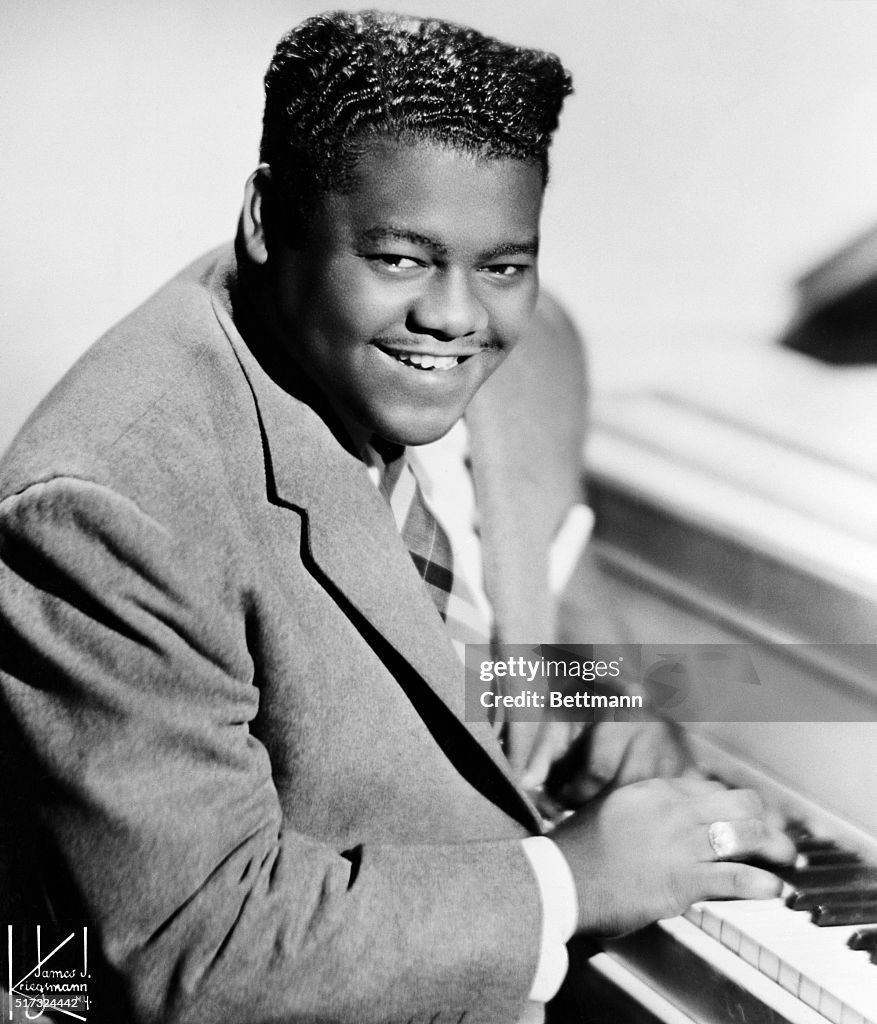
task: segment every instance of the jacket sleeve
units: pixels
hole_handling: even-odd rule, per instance
[[[518,840],[415,846],[369,845],[340,850],[284,827],[268,754],[248,728],[258,709],[258,691],[244,657],[248,610],[243,599],[234,637],[215,607],[216,582],[185,544],[131,501],[96,483],[57,477],[0,502],[0,709],[22,755],[13,766],[53,855],[59,856],[84,914],[97,927],[104,955],[136,1021],[276,1021],[515,1020],[522,1008],[537,964],[540,909],[534,879]]]

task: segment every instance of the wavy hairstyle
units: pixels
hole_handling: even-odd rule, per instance
[[[348,190],[353,182],[356,163],[370,140],[380,136],[406,142],[428,141],[491,158],[514,158],[538,163],[547,182],[549,148],[564,99],[572,90],[571,77],[554,54],[508,45],[474,30],[436,19],[423,19],[375,11],[327,13],[307,20],[280,39],[265,77],[265,104],[260,159],[269,164],[287,210],[304,221],[320,195]]]

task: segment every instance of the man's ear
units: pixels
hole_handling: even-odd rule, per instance
[[[271,178],[271,170],[269,164],[261,163],[246,181],[245,193],[240,225],[242,237],[247,254],[254,264],[264,265],[268,258],[268,247],[266,239],[266,216],[270,202],[268,195],[272,185]]]

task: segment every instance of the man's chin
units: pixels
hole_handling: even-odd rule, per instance
[[[376,423],[374,432],[388,442],[406,447],[414,447],[431,443],[443,437],[463,415],[463,410],[457,413],[440,417],[431,417],[427,419],[419,417],[399,419],[382,419]]]

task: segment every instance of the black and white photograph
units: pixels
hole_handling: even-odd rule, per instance
[[[0,10],[0,827],[0,1020],[25,1024],[877,1024],[877,2],[873,0],[477,0],[417,0],[335,5],[306,0],[127,3],[6,0]]]

